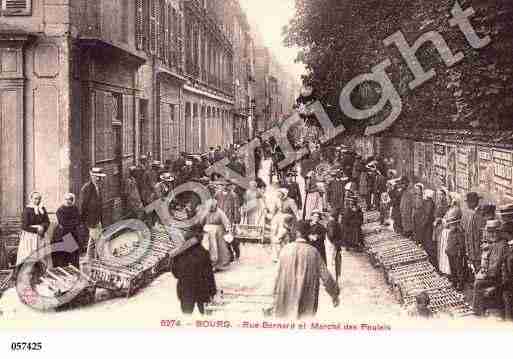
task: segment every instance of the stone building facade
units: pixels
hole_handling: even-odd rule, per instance
[[[88,179],[88,171],[93,166],[102,166],[108,175],[104,188],[105,223],[110,223],[122,216],[123,200],[122,184],[129,166],[137,163],[141,155],[148,155],[163,162],[173,159],[180,151],[201,152],[212,146],[223,146],[252,136],[255,70],[254,42],[246,18],[237,1],[203,0],[0,0],[0,228],[4,234],[16,226],[31,191],[37,190],[42,193],[45,205],[52,216],[61,204],[66,192],[79,193],[81,187]]]

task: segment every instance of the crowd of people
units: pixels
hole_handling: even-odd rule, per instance
[[[147,214],[144,207],[156,200],[168,201],[170,210],[187,218],[199,218],[189,237],[198,241],[196,248],[178,256],[173,271],[179,280],[179,295],[184,312],[191,312],[195,302],[201,310],[215,291],[215,277],[209,273],[227,269],[231,262],[240,260],[241,254],[239,239],[233,235],[235,226],[242,225],[265,228],[273,260],[280,267],[276,287],[279,314],[300,316],[315,314],[319,285],[311,285],[322,280],[334,302],[338,306],[338,281],[341,275],[341,249],[358,252],[363,250],[362,226],[365,211],[379,210],[381,224],[391,226],[394,231],[413,239],[426,250],[433,265],[451,280],[455,288],[462,291],[472,283],[474,309],[477,315],[482,315],[489,300],[498,300],[507,318],[512,318],[513,276],[513,204],[497,208],[482,201],[476,192],[467,193],[464,198],[441,187],[436,193],[420,183],[414,184],[409,178],[397,176],[393,161],[374,157],[364,159],[350,148],[342,146],[313,152],[297,166],[279,169],[280,153],[272,143],[266,142],[255,150],[256,174],[248,189],[243,189],[219,176],[206,174],[208,168],[217,161],[228,157],[230,169],[246,176],[247,153],[240,153],[238,145],[224,149],[212,148],[203,155],[180,154],[174,161],[159,162],[142,155],[138,165],[129,168],[124,187],[125,210],[123,218],[140,218],[150,226],[163,226],[156,213]],[[22,216],[22,233],[16,262],[19,267],[33,252],[51,242],[61,241],[68,233],[85,245],[87,260],[97,257],[95,247],[103,228],[103,211],[102,182],[106,175],[100,167],[90,170],[90,180],[81,188],[78,205],[72,192],[65,195],[63,204],[57,211],[57,225],[49,237],[50,221],[40,193],[33,192]],[[174,188],[191,180],[204,182],[210,190],[213,198],[205,207],[193,192],[170,197]],[[54,266],[79,265],[80,250],[73,253],[57,253],[50,257]],[[186,270],[188,261],[195,266],[205,262],[208,256],[208,268],[193,274]],[[294,276],[302,276],[304,290],[293,291],[284,288],[292,285]],[[291,263],[301,257],[302,265],[300,270]],[[299,272],[308,268],[308,276]]]

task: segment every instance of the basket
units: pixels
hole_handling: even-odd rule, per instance
[[[4,291],[8,289],[12,278],[13,278],[13,270],[0,270],[0,297]]]
[[[434,273],[436,270],[432,264],[428,261],[421,261],[416,263],[415,263],[397,267],[386,272],[385,273],[385,279],[388,284],[393,285],[397,285],[403,281],[407,280],[420,274],[425,274]]]
[[[259,242],[259,243],[263,242],[264,237],[265,233],[265,229],[264,226],[247,225],[241,224],[237,224],[239,225],[235,225],[233,234],[235,238],[243,241],[254,242]]]
[[[82,288],[80,292],[75,295],[71,301],[63,303],[54,309],[59,310],[65,310],[92,304],[95,299],[96,286],[94,281],[88,276],[72,265],[62,268],[61,267],[49,269],[45,272],[41,278],[42,285],[45,285],[53,294],[56,299],[62,296],[74,288],[75,288],[79,281]]]

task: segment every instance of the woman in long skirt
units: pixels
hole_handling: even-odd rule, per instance
[[[80,246],[84,244],[84,230],[82,230],[79,210],[75,203],[75,195],[72,193],[67,193],[64,197],[65,203],[57,210],[56,214],[59,225],[57,229],[56,238],[56,242],[62,242],[67,235],[71,235],[74,241]],[[80,250],[78,249],[71,253],[61,252],[52,253],[53,263],[55,267],[66,267],[70,264],[79,269],[79,262]]]
[[[258,226],[263,225],[265,218],[265,206],[263,198],[263,195],[257,187],[257,181],[250,181],[250,188],[246,192],[244,196],[244,206],[242,212],[243,213],[242,224],[252,225],[256,225]]]
[[[440,252],[441,242],[441,235],[443,228],[443,219],[449,208],[448,197],[447,190],[441,189],[438,195],[437,202],[435,210],[435,217],[433,235],[433,240],[436,245],[437,253],[437,263],[440,259],[440,255],[441,251]]]
[[[225,213],[217,207],[217,200],[212,200],[208,205],[208,212],[206,212],[201,223],[204,227],[204,231],[206,234],[205,238],[208,245],[210,256],[214,270],[222,270],[227,268],[231,260],[231,253],[227,243],[224,238],[225,233],[231,232],[231,225]]]
[[[443,229],[440,235],[440,244],[438,253],[438,257],[439,271],[443,274],[450,276],[451,272],[449,262],[449,258],[446,252],[448,245],[451,230],[447,224],[448,219],[455,218],[461,218],[461,211],[456,201],[447,212],[443,220]]]
[[[18,248],[16,265],[18,268],[30,257],[37,251],[44,247],[47,248],[48,253],[38,253],[37,260],[42,266],[39,270],[43,270],[51,265],[51,259],[48,244],[50,242],[45,240],[45,236],[48,230],[50,223],[48,215],[44,206],[42,206],[42,195],[38,192],[32,192],[30,196],[30,204],[25,207],[22,216],[22,229]]]

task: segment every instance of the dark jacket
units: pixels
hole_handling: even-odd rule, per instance
[[[174,258],[172,266],[172,274],[178,279],[177,288],[177,294],[180,301],[204,303],[208,302],[217,292],[215,279],[210,259],[209,253],[200,245],[195,245],[182,254]]]
[[[81,221],[89,227],[93,227],[102,222],[102,210],[103,202],[101,192],[101,190],[99,194],[93,183],[89,180],[82,188],[80,194],[80,205]]]
[[[327,224],[327,237],[328,239],[336,249],[340,249],[344,244],[343,241],[342,226],[335,220],[329,220]]]
[[[30,227],[36,225],[41,225],[44,229],[44,234],[47,231],[50,223],[48,215],[45,207],[42,207],[42,214],[37,215],[34,210],[34,209],[30,207],[26,207],[23,212],[22,217],[22,229],[27,232],[37,233],[37,229]]]
[[[463,257],[465,250],[465,236],[463,231],[461,228],[457,228],[450,231],[447,244],[446,253],[449,257],[450,256],[456,257],[454,256]]]
[[[319,238],[314,242],[310,244],[314,246],[314,247],[318,249],[319,252],[325,263],[326,263],[326,250],[325,245],[326,233],[326,229],[319,223],[315,223],[317,224],[313,224],[310,228],[310,233],[312,234],[316,234]]]
[[[302,198],[300,190],[298,183],[294,182],[290,183],[284,184],[284,188],[288,189],[288,197],[289,197],[294,200],[298,208],[301,209],[302,207]]]

